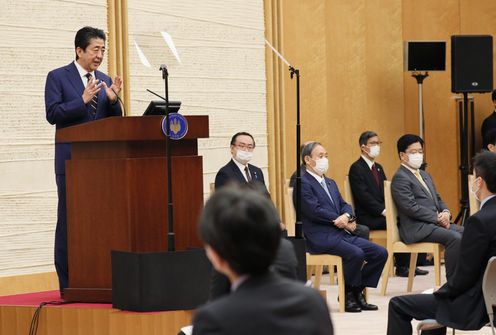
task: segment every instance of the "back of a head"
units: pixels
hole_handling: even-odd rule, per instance
[[[496,193],[496,153],[484,151],[477,154],[474,158],[473,162],[473,166],[475,171],[475,175],[482,178],[486,184],[488,189],[492,193]]]
[[[246,188],[241,188],[233,185],[225,187],[215,192],[207,202],[199,219],[199,233],[202,240],[219,254],[229,265],[233,271],[240,275],[248,274],[253,275],[266,272],[274,260],[280,241],[280,222],[277,212],[270,200],[257,192]]]

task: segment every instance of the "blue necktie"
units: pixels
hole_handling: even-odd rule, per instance
[[[325,182],[325,179],[322,179],[322,181],[320,183],[326,193],[331,201],[331,202],[334,206],[334,202],[332,198]]]

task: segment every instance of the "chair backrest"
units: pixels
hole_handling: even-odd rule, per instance
[[[397,223],[397,210],[392,197],[391,190],[391,181],[384,181],[384,188],[385,206],[386,214],[387,234],[388,244],[391,243],[391,244],[400,240]]]
[[[284,197],[284,223],[289,236],[295,236],[295,225],[296,215],[294,206],[293,201],[293,188],[291,187],[287,187],[285,188]]]
[[[210,194],[211,196],[215,190],[215,183],[211,182],[210,184],[209,182]]]
[[[493,334],[495,334],[494,325],[494,315],[493,306],[496,305],[496,256],[494,256],[489,259],[484,275],[483,279],[482,288],[486,309],[488,314],[492,329]]]
[[[469,192],[469,201],[470,215],[472,215],[476,213],[479,209],[480,205],[480,202],[477,200],[472,192]],[[468,176],[468,184],[470,188],[472,184],[475,179],[475,176],[471,174],[469,175]]]
[[[351,205],[353,209],[355,208],[354,203],[353,196],[350,184],[348,175],[347,175],[344,180],[344,199],[347,203]]]

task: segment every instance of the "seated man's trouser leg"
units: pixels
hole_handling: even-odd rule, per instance
[[[451,224],[449,229],[441,228],[443,227],[436,226],[432,233],[420,241],[418,242],[433,242],[442,244],[445,248],[445,257],[446,277],[449,279],[454,272],[459,252],[459,248],[463,231],[463,227],[456,225]]]
[[[367,240],[349,234],[343,233],[340,240],[328,233],[328,242],[325,248],[320,248],[316,251],[320,253],[326,253],[342,257],[343,263],[345,282],[347,286],[360,287],[358,286],[372,287],[376,287],[387,259],[387,253],[386,249]],[[364,261],[367,262],[364,267]]]
[[[393,297],[389,302],[387,335],[412,335],[412,327],[411,323],[412,319],[422,320],[429,319],[435,319],[436,311],[438,304],[436,299],[433,294],[416,294]],[[431,334],[446,334],[446,328],[442,328],[428,333]]]

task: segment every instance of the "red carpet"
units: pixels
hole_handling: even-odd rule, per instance
[[[61,302],[63,301],[60,297],[58,289],[51,291],[35,292],[31,293],[6,296],[0,296],[0,306],[26,306],[35,307],[39,306],[42,302],[57,301]],[[80,307],[95,308],[112,308],[111,304],[82,303],[81,303],[69,303],[71,304],[57,305],[53,307],[58,307],[62,306],[67,307],[75,307],[82,308]]]

